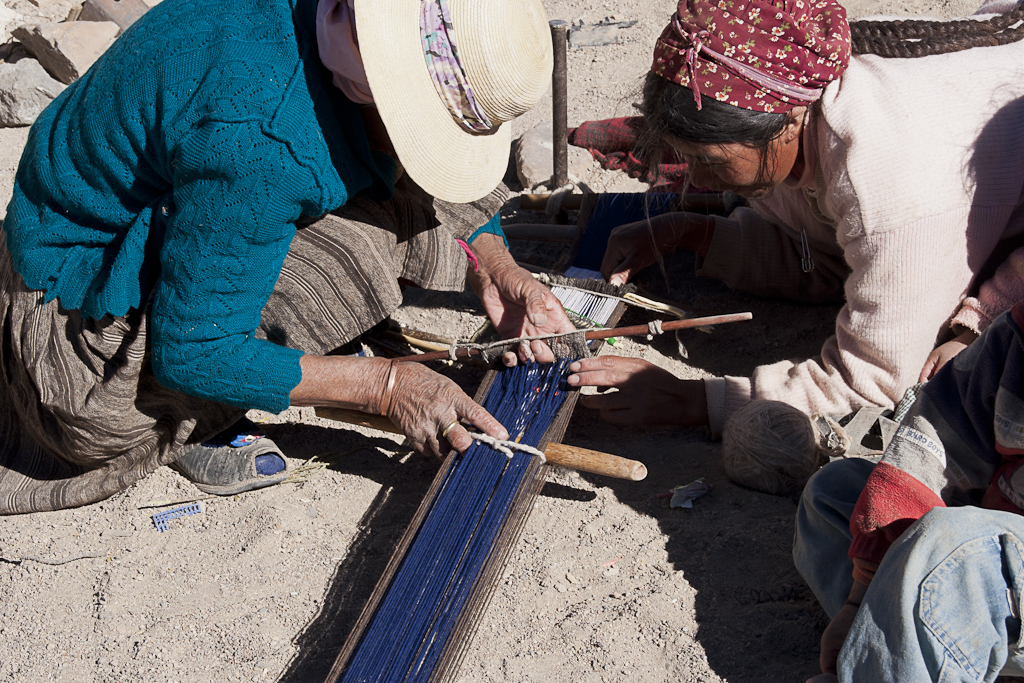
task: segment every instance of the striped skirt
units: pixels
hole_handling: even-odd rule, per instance
[[[91,320],[62,308],[58,300],[44,302],[44,292],[29,290],[15,270],[0,226],[0,415],[0,515],[62,509],[96,502],[117,493],[233,423],[244,413],[238,408],[182,394],[159,385],[151,373],[147,340],[147,311],[133,311],[125,316]],[[332,214],[300,224],[273,292],[264,309],[257,336],[313,354],[324,354],[351,340],[385,318],[402,302],[399,278],[441,291],[462,291],[468,259],[453,238],[466,236],[498,212],[507,194],[503,187],[477,203],[456,205],[434,200],[410,183],[400,182],[393,200],[378,203],[360,195]]]

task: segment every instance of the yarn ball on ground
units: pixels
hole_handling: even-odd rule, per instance
[[[833,455],[842,454],[819,444],[820,436],[811,417],[791,405],[779,401],[758,400],[750,403],[735,412],[727,422],[723,434],[723,467],[730,480],[744,487],[777,495],[789,495],[800,491],[810,476]],[[830,420],[837,429],[842,429]]]

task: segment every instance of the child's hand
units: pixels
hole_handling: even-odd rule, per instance
[[[919,382],[924,382],[932,377],[949,361],[973,342],[978,336],[976,332],[966,331],[955,338],[935,348],[929,355],[919,377]]]

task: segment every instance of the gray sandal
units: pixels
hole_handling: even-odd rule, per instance
[[[173,463],[172,467],[195,484],[203,492],[214,495],[226,496],[267,487],[285,481],[291,474],[279,449],[271,439],[264,437],[242,446],[204,444],[194,448]],[[284,466],[279,470],[274,466],[277,459]],[[274,473],[261,474],[260,470],[269,471]]]

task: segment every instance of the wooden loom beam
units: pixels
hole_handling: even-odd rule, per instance
[[[647,468],[641,462],[589,449],[557,443],[549,443],[544,451],[548,464],[560,466],[575,470],[613,478],[640,481],[647,476]],[[403,433],[386,417],[343,408],[316,408],[316,416],[345,423],[359,425],[397,434]]]

